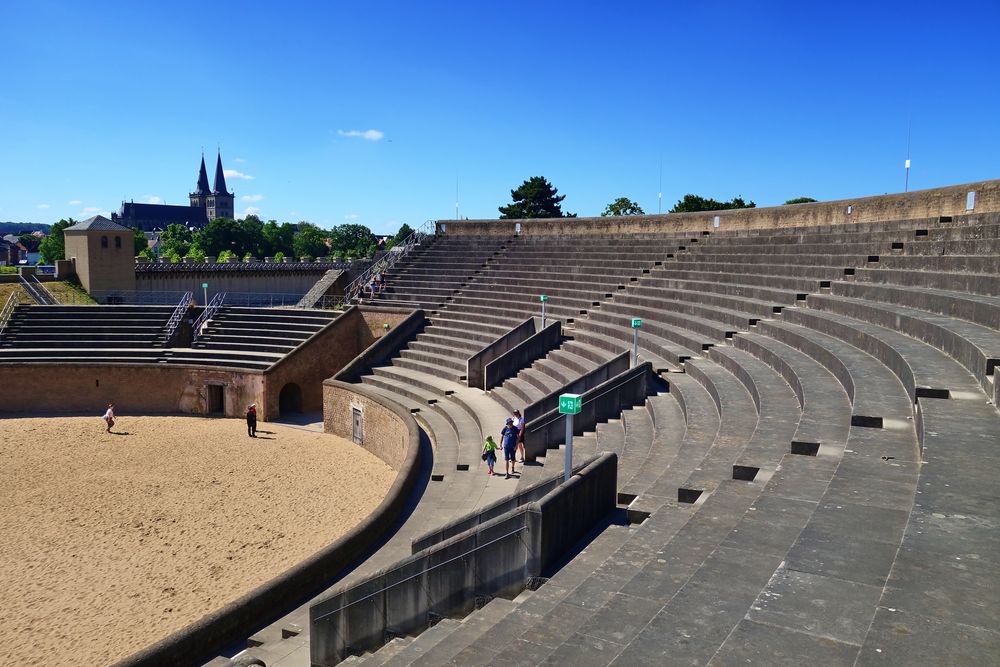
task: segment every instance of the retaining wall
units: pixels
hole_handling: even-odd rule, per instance
[[[427,320],[423,310],[386,309],[370,307],[363,307],[361,311],[367,323],[372,336],[367,345],[361,347],[357,355],[338,372],[334,379],[346,382],[354,382],[372,366],[382,363],[396,355],[402,347],[415,338],[426,326]],[[385,323],[391,325],[387,333],[384,328]]]
[[[527,406],[524,411],[524,420],[528,423],[557,408],[559,403],[559,396],[566,393],[581,394],[626,371],[630,368],[630,352],[626,351],[608,361],[557,390]]]
[[[486,386],[486,365],[535,334],[536,328],[533,316],[529,317],[496,340],[485,347],[467,359],[466,365],[467,369],[467,383],[469,387],[482,388],[488,390],[491,386]]]
[[[517,595],[534,578],[541,574],[616,506],[617,456],[608,452],[538,500],[481,523],[413,555],[353,586],[339,590],[310,607],[310,642],[311,664],[318,667],[333,666],[350,655],[376,649],[384,644],[388,635],[417,634],[430,626],[438,616],[463,616],[474,610],[477,598]]]
[[[550,351],[559,346],[561,339],[561,322],[556,321],[511,348],[488,363],[484,368],[484,389],[489,390],[499,385],[505,380],[516,375],[519,371],[530,366],[534,361],[543,357]]]

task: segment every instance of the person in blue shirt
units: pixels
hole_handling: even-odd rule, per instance
[[[515,472],[515,461],[519,432],[518,428],[514,426],[513,418],[507,418],[500,435],[504,452],[506,476],[505,479],[509,479]]]

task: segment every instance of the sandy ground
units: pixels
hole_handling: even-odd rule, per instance
[[[385,463],[349,442],[326,434],[260,423],[258,440],[249,439],[242,420],[120,415],[113,434],[106,434],[100,417],[0,419],[0,665],[108,664],[140,649],[229,602],[333,541],[369,514],[381,501],[396,475]]]

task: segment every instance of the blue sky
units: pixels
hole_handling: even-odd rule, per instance
[[[217,145],[229,170],[239,213],[257,209],[262,217],[331,225],[358,221],[378,232],[394,232],[400,223],[455,217],[456,185],[461,216],[495,218],[513,188],[532,175],[545,175],[566,197],[563,210],[597,216],[608,202],[625,195],[655,213],[662,160],[663,211],[688,192],[724,199],[739,195],[769,206],[797,196],[831,199],[903,190],[908,124],[912,124],[910,189],[1000,177],[1000,7],[999,3],[625,2],[368,2],[364,3],[66,2],[59,0],[4,0],[0,5],[0,220],[47,222],[117,209],[123,199],[187,203],[203,146],[212,171]]]

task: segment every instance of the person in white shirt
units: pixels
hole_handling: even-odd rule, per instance
[[[107,425],[107,432],[111,433],[111,428],[115,425],[114,416],[114,404],[109,402],[107,410],[103,417],[103,418]]]
[[[513,425],[518,430],[517,443],[517,452],[519,455],[518,461],[523,463],[524,461],[525,453],[523,440],[525,423],[523,418],[519,410],[513,410]]]

